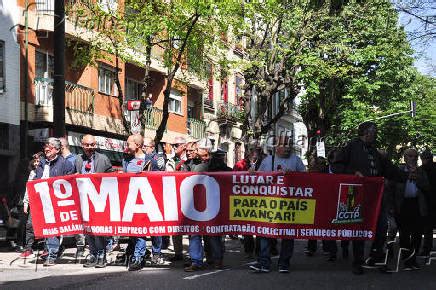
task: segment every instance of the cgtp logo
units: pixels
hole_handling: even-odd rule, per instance
[[[362,184],[347,184],[341,183],[339,187],[338,202],[337,209],[336,218],[332,220],[332,223],[359,223],[363,221],[361,209],[362,197],[361,188],[362,190]]]

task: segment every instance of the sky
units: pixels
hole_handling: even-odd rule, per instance
[[[436,76],[436,37],[433,37],[433,39],[425,43],[421,41],[416,41],[411,40],[411,44],[415,51],[415,65],[421,73],[429,75]],[[415,18],[400,12],[400,24],[404,26],[406,31],[409,33],[421,27],[422,29],[422,23]],[[425,14],[431,16],[436,17],[436,9],[430,10],[430,9],[425,12]]]

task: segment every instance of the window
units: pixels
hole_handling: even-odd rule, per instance
[[[170,94],[169,107],[169,111],[174,113],[181,114],[182,114],[182,96],[180,92],[176,90],[171,90]]]
[[[118,2],[117,0],[99,0],[99,5],[102,10],[108,13],[114,12],[117,10]]]
[[[125,86],[125,100],[137,100],[140,98],[142,89],[142,85],[141,83],[131,79],[126,79]]]
[[[109,68],[109,67],[101,65],[99,68],[99,92],[101,92],[108,95],[112,95],[114,82],[114,70]]]
[[[35,59],[36,69],[36,77],[39,78],[53,78],[54,72],[54,57],[46,52],[36,51]]]
[[[5,77],[5,43],[2,41],[0,41],[0,94],[2,94],[5,90],[5,84],[6,86]]]

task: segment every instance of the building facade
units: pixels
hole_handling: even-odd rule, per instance
[[[14,177],[16,172],[20,157],[20,115],[19,90],[20,68],[19,62],[20,60],[20,49],[17,40],[17,36],[18,28],[15,26],[18,22],[20,12],[14,1],[2,1],[0,8],[0,163],[2,167],[2,172],[0,175],[0,196],[12,194]]]
[[[124,142],[128,134],[123,126],[122,115],[126,116],[133,126],[137,125],[138,112],[128,111],[126,105],[128,100],[136,100],[141,97],[145,60],[139,51],[134,51],[136,58],[131,62],[124,62],[108,52],[94,64],[77,65],[74,52],[80,44],[90,41],[92,32],[74,22],[72,15],[67,15],[65,26],[66,39],[65,58],[65,105],[66,125],[68,140],[74,151],[80,151],[80,136],[87,133],[97,136],[99,149],[110,156],[113,163],[117,164],[121,161]],[[163,141],[172,141],[177,135],[192,139],[210,138],[215,148],[220,147],[228,152],[227,157],[228,165],[232,166],[243,154],[243,146],[238,140],[238,118],[241,113],[238,104],[238,99],[241,75],[231,71],[223,80],[217,72],[218,68],[211,60],[209,79],[202,79],[186,68],[178,73],[172,86],[169,105],[169,116]],[[27,95],[29,108],[28,113],[30,142],[29,153],[41,150],[41,141],[52,135],[53,121],[53,22],[54,0],[16,0],[21,14],[27,9],[27,30],[24,17],[19,18],[20,30],[18,41],[21,51],[21,96]],[[153,45],[150,78],[147,94],[150,98],[150,107],[144,111],[145,117],[145,135],[153,137],[162,119],[162,110],[167,69],[162,64],[164,49]],[[108,0],[98,0],[102,9],[123,9],[124,1]],[[120,106],[115,78],[116,72],[123,91],[124,101]],[[28,87],[27,92],[23,87],[25,70],[28,74]],[[29,44],[26,48],[23,35],[28,36]],[[25,62],[23,56],[27,50],[29,62]],[[75,1],[65,1],[66,5],[75,5]],[[230,56],[239,57],[229,48]],[[22,96],[21,105],[25,103]]]

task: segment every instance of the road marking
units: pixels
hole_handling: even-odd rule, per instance
[[[211,275],[224,271],[231,270],[229,269],[224,269],[222,270],[218,270],[202,274],[198,274],[190,276],[183,278],[185,280],[193,280],[197,278],[199,278],[205,276]]]

